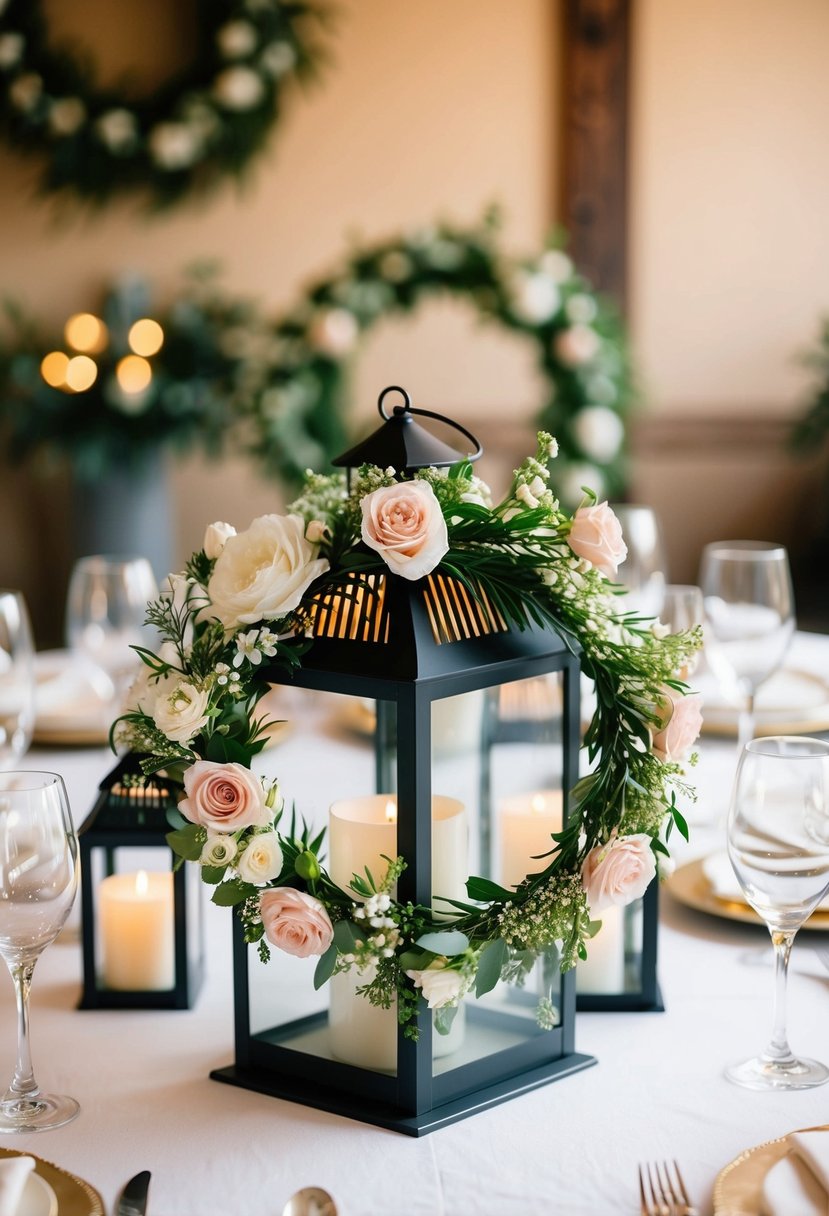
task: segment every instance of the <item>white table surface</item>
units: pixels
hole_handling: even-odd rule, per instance
[[[82,1103],[76,1122],[48,1134],[6,1137],[3,1144],[36,1153],[88,1179],[101,1193],[109,1211],[126,1179],[143,1168],[152,1170],[149,1216],[278,1216],[292,1191],[313,1182],[331,1190],[344,1216],[546,1216],[596,1216],[639,1212],[636,1162],[676,1156],[702,1213],[708,1211],[717,1172],[745,1148],[799,1127],[829,1122],[829,1086],[797,1094],[763,1094],[740,1089],[724,1080],[723,1066],[764,1047],[771,1025],[772,967],[746,965],[743,955],[769,943],[766,930],[694,913],[665,896],[662,901],[659,974],[667,1011],[661,1014],[581,1014],[577,1023],[577,1049],[597,1056],[599,1065],[417,1140],[211,1081],[208,1072],[232,1061],[231,913],[208,907],[208,979],[195,1009],[183,1012],[79,1012],[80,949],[72,932],[46,951],[37,967],[32,996],[32,1043],[36,1074],[43,1088],[70,1093]],[[829,935],[803,932],[794,950],[789,1007],[790,1039],[795,1050],[829,1060],[829,977],[808,947],[829,942]],[[698,779],[700,794],[690,846],[679,861],[720,846],[722,829],[702,824],[725,806],[736,759],[734,743],[703,739]],[[33,750],[26,765],[62,772],[78,819],[85,814],[112,759],[105,748],[68,751]],[[0,981],[0,1074],[11,1077],[14,1056],[15,1024],[11,980]],[[829,639],[798,635],[789,662],[829,678]]]

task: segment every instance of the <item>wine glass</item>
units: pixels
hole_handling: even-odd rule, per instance
[[[138,661],[130,647],[134,645],[152,645],[144,623],[148,601],[157,598],[158,590],[150,563],[146,558],[96,555],[79,559],[73,568],[67,598],[66,632],[67,644],[98,670],[106,673],[111,683],[110,699],[115,700],[126,690]]]
[[[786,548],[775,543],[752,541],[726,541],[706,545],[703,554],[700,577],[705,609],[705,654],[709,666],[726,691],[742,702],[738,728],[738,738],[740,750],[753,737],[755,725],[755,698],[758,687],[778,669],[788,649],[795,627],[793,591]]]
[[[628,553],[619,570],[617,581],[626,587],[628,592],[620,611],[632,610],[644,617],[659,617],[662,606],[665,581],[666,561],[663,542],[657,518],[651,507],[632,504],[614,504],[612,508],[621,525]]]
[[[24,598],[20,592],[11,590],[0,590],[0,770],[15,765],[28,749],[34,728],[35,703],[34,652],[30,622]]]
[[[812,1088],[829,1080],[829,1068],[815,1060],[795,1058],[788,1044],[786,1029],[786,986],[789,957],[795,934],[829,890],[829,743],[805,737],[778,736],[750,740],[742,753],[735,780],[727,827],[728,855],[745,898],[769,928],[775,952],[775,993],[773,1033],[764,1053],[727,1069],[726,1076],[735,1083],[755,1090]]]
[[[78,848],[64,783],[58,774],[19,771],[0,774],[0,952],[14,980],[18,1017],[18,1050],[13,1080],[0,1101],[0,1133],[31,1132],[56,1128],[75,1118],[79,1111],[78,1102],[68,1096],[43,1094],[35,1080],[30,1056],[28,1001],[34,967],[41,952],[58,935],[72,907],[78,883]]]

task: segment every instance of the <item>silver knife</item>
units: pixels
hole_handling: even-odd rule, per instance
[[[125,1185],[118,1202],[116,1212],[118,1216],[145,1216],[146,1210],[148,1189],[151,1176],[150,1171],[145,1170],[137,1174]]]

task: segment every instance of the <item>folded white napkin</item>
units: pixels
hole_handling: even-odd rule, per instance
[[[763,1184],[763,1211],[766,1216],[826,1216],[829,1211],[829,1138],[825,1131],[792,1133],[788,1138],[793,1150],[769,1170]]]
[[[703,872],[711,887],[713,894],[719,899],[736,902],[746,903],[745,897],[740,887],[727,853],[723,851],[707,856],[703,862]],[[822,909],[829,909],[829,895],[817,906]]]
[[[36,678],[35,704],[38,730],[45,731],[72,728],[79,730],[102,728],[110,722],[115,715],[113,711],[114,687],[108,675],[93,664],[67,651],[51,651],[38,654],[35,662]]]
[[[29,1156],[19,1156],[0,1159],[0,1216],[15,1216],[28,1178],[35,1166],[35,1159]]]

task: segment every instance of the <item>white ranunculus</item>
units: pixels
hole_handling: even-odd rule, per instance
[[[94,123],[96,133],[101,140],[112,152],[121,153],[131,150],[135,143],[137,135],[136,119],[127,109],[119,108],[105,112]]]
[[[258,72],[251,68],[243,66],[233,66],[224,70],[216,77],[213,87],[213,93],[217,100],[228,110],[241,111],[252,109],[261,101],[264,94],[264,84]]]
[[[220,52],[226,59],[233,59],[243,57],[251,53],[257,45],[258,37],[256,29],[250,22],[243,20],[233,20],[220,27],[216,34],[216,41]]]
[[[600,463],[606,463],[616,456],[621,446],[624,436],[624,426],[619,415],[603,406],[591,406],[580,411],[572,421],[572,429],[578,443],[588,457]]]
[[[209,701],[209,692],[199,688],[173,673],[169,673],[158,681],[158,695],[152,716],[158,729],[171,741],[186,744],[207,724],[207,712]]]
[[[317,556],[317,547],[306,541],[304,520],[298,515],[280,516],[274,514],[260,517],[253,522],[248,530],[229,538],[217,560],[207,588],[211,606],[205,610],[205,615],[216,616],[229,631],[264,620],[279,620],[295,610],[310,584],[329,569],[328,561]]]
[[[590,362],[598,353],[600,346],[600,340],[596,331],[587,325],[575,324],[557,333],[553,343],[553,351],[559,361],[567,367],[579,367]]]
[[[583,498],[582,486],[588,486],[600,498],[604,488],[604,479],[601,473],[595,466],[585,462],[575,462],[568,465],[558,477],[557,486],[562,502],[570,506],[578,504]]]
[[[224,866],[234,862],[238,849],[238,844],[233,836],[225,833],[213,833],[208,831],[206,840],[201,853],[199,860],[202,865],[213,866]]]
[[[22,56],[25,46],[25,39],[23,35],[15,31],[10,31],[0,36],[0,69],[7,69],[16,65]]]
[[[515,275],[509,287],[510,307],[513,314],[519,321],[529,325],[538,325],[548,321],[554,316],[560,306],[560,294],[556,282],[547,274],[522,271]]]
[[[539,268],[557,283],[565,282],[572,276],[574,269],[572,260],[560,250],[547,250],[539,260]]]
[[[258,885],[272,881],[282,871],[283,857],[277,833],[271,831],[255,834],[236,863],[236,868],[243,881]]]
[[[10,100],[15,107],[22,111],[29,111],[35,106],[42,96],[43,84],[42,78],[38,73],[30,72],[17,77],[9,87],[8,91]]]
[[[297,61],[297,55],[293,46],[285,41],[279,40],[270,43],[264,48],[260,57],[260,64],[263,70],[271,77],[277,79],[294,68]]]
[[[308,330],[308,341],[313,348],[324,354],[336,359],[341,358],[351,352],[355,345],[359,334],[358,322],[351,312],[343,308],[331,308],[320,311],[312,321]]]
[[[62,136],[72,135],[85,121],[87,112],[84,103],[78,98],[69,97],[56,100],[52,103],[49,113],[48,120],[50,128],[54,134]]]
[[[236,535],[236,529],[231,525],[222,521],[216,521],[208,526],[205,532],[203,547],[206,556],[212,560],[217,559],[222,551],[227,540],[231,537]]]
[[[436,959],[425,970],[408,970],[406,974],[422,992],[430,1010],[457,1003],[464,986],[464,980],[459,971],[448,969],[445,959]]]
[[[179,122],[162,122],[153,127],[149,133],[148,144],[151,157],[161,168],[174,171],[189,167],[200,157],[202,150],[202,143],[198,133],[194,128]]]

